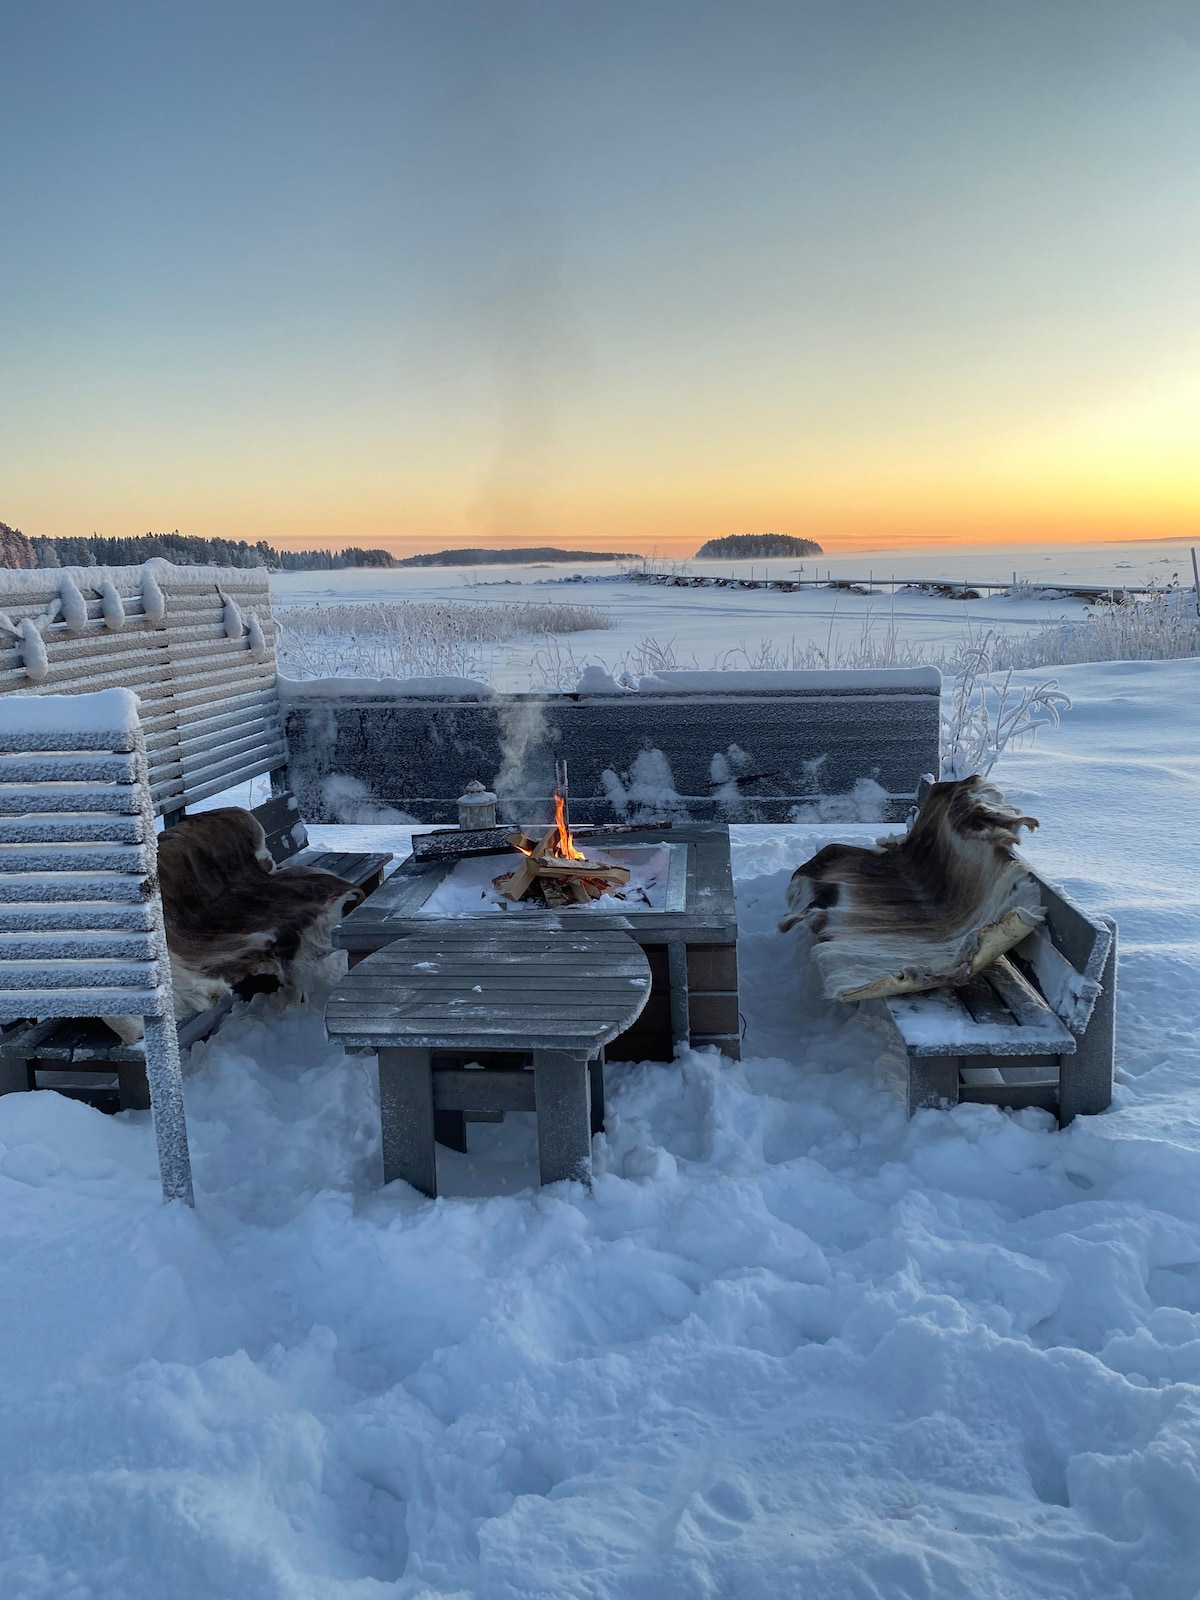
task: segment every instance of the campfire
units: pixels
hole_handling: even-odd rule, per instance
[[[566,762],[560,760],[556,765],[556,782],[553,797],[556,822],[539,841],[519,831],[507,836],[507,842],[525,858],[515,871],[493,879],[494,887],[514,903],[538,895],[552,910],[596,900],[611,890],[629,884],[630,869],[590,859],[578,849],[570,831]]]

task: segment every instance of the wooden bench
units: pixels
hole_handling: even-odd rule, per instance
[[[907,1111],[957,1102],[976,1102],[1016,1109],[1034,1105],[1053,1112],[1064,1127],[1078,1115],[1102,1112],[1111,1102],[1114,1065],[1114,1026],[1117,961],[1116,925],[1111,919],[1086,913],[1034,871],[1046,920],[1012,952],[962,987],[894,997],[868,1004],[883,1008],[907,1052]]]
[[[0,1092],[28,1086],[27,1055],[82,1017],[141,1018],[144,1029],[134,1088],[135,1098],[153,1109],[164,1197],[193,1200],[168,958],[156,879],[155,825],[149,792],[146,750],[133,694],[121,689],[86,695],[46,698],[31,717],[25,704],[0,700],[0,1023],[11,1025],[0,1048]],[[126,1053],[119,1069],[125,1077],[131,1058]]]
[[[153,560],[141,566],[4,572],[0,577],[0,696],[80,695],[118,686],[136,692],[145,747],[147,793],[151,810],[169,827],[212,796],[269,773],[273,797],[254,809],[278,866],[302,865],[333,872],[369,892],[380,883],[391,853],[331,852],[311,847],[297,803],[286,787],[286,753],[267,572],[262,569],[183,568]],[[23,1075],[29,1086],[47,1085],[75,1093],[109,1107],[143,1108],[149,1103],[142,1046],[120,1044],[104,1024],[80,1017],[52,1024],[43,1017],[36,1028],[11,1028],[0,1039],[0,1054],[11,1084]],[[210,1034],[233,1006],[228,1000],[179,1024],[178,1045],[183,1048]]]

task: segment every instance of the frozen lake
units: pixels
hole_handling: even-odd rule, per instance
[[[879,640],[893,628],[898,642],[938,652],[954,647],[968,628],[979,636],[991,630],[1021,632],[1084,615],[1084,603],[1069,599],[1014,599],[1000,594],[966,602],[916,593],[855,595],[823,588],[786,593],[768,590],[674,589],[628,582],[615,564],[531,566],[377,569],[273,574],[271,582],[276,607],[414,600],[490,604],[512,601],[576,602],[600,608],[612,618],[614,628],[561,635],[556,648],[531,635],[484,649],[483,673],[500,688],[523,689],[541,684],[548,668],[565,681],[575,663],[600,662],[610,668],[628,665],[650,639],[681,667],[750,666],[764,643],[783,650],[813,643],[830,652],[856,644],[865,633]],[[1182,540],[1091,545],[945,546],[908,551],[884,550],[825,555],[800,562],[794,557],[767,562],[690,562],[687,571],[702,575],[783,578],[831,574],[835,579],[1006,582],[1015,575],[1035,583],[1141,584],[1191,580],[1189,548]],[[586,582],[568,582],[577,572]]]

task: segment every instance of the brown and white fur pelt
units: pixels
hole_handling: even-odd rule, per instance
[[[934,784],[908,835],[882,839],[873,848],[831,843],[795,871],[787,891],[788,914],[779,925],[782,932],[802,922],[814,935],[813,955],[826,996],[856,1000],[962,984],[1024,938],[1043,918],[1036,882],[1014,853],[1021,828],[1036,828],[1037,822],[1006,803],[1001,792],[981,776]]]
[[[177,1019],[215,1005],[238,983],[259,974],[276,977],[285,1000],[308,998],[323,991],[344,969],[345,955],[332,949],[332,930],[344,913],[362,900],[361,890],[332,874],[300,866],[276,872],[260,823],[250,812],[237,808],[222,808],[188,817],[159,835],[158,868]]]

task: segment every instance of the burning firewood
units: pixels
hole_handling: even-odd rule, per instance
[[[494,879],[494,886],[510,900],[518,903],[537,885],[547,904],[556,909],[574,903],[583,904],[631,881],[629,869],[589,859],[575,844],[568,825],[566,762],[558,762],[554,795],[555,823],[539,841],[518,831],[510,834],[507,842],[526,858],[515,871]]]

